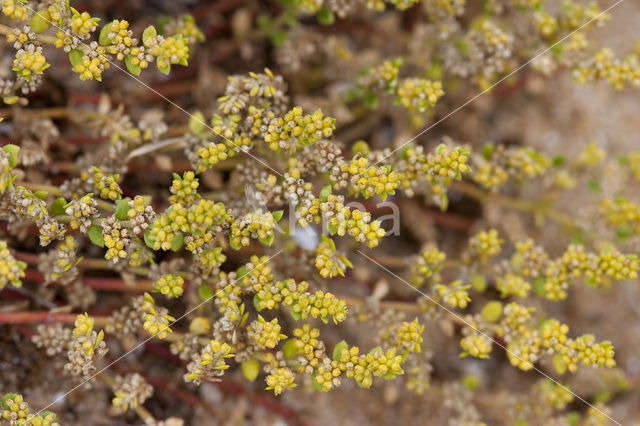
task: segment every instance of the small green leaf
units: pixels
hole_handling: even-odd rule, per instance
[[[55,199],[51,205],[50,210],[52,216],[56,216],[65,214],[65,205],[67,204],[66,200],[62,197],[60,197]]]
[[[555,369],[559,374],[563,374],[566,370],[567,366],[561,354],[555,354],[552,359],[552,363]]]
[[[315,390],[322,392],[324,391],[324,390],[321,384],[316,381],[317,374],[317,370],[316,372],[312,373],[311,377],[312,381],[312,384]]]
[[[203,113],[199,111],[195,111],[191,116],[189,122],[189,128],[191,132],[196,135],[200,134],[204,131],[205,127],[205,121],[206,119]]]
[[[184,235],[182,234],[177,234],[173,241],[172,242],[171,247],[171,251],[177,252],[182,247],[184,240]]]
[[[290,312],[291,315],[294,320],[298,320],[302,317],[301,316],[300,312],[295,311],[295,309],[291,309]]]
[[[116,207],[115,214],[116,218],[120,220],[121,221],[125,221],[129,219],[127,214],[131,207],[130,207],[129,203],[130,199],[128,198],[124,198],[119,201]]]
[[[8,399],[14,400],[18,395],[14,393],[8,393],[4,395],[1,401],[1,404],[4,409],[9,409],[9,407],[6,402]]]
[[[253,381],[257,378],[260,371],[260,366],[259,361],[254,358],[241,362],[241,367],[243,374],[248,381]]]
[[[7,97],[3,97],[3,102],[8,105],[12,105],[16,103],[19,99],[19,97],[17,96],[5,96]]]
[[[482,318],[491,323],[495,322],[499,320],[502,314],[502,303],[499,301],[489,301],[483,308],[481,312]]]
[[[471,278],[470,282],[472,287],[477,291],[480,292],[484,292],[487,286],[487,284],[486,280],[484,276],[480,274],[474,274]]]
[[[35,192],[34,191],[34,196],[35,196],[40,199],[43,200],[47,197],[48,193],[47,191],[40,190]]]
[[[154,239],[150,230],[151,229],[146,229],[143,235],[143,236],[145,244],[150,248],[153,249],[155,245],[155,239]]]
[[[88,229],[88,235],[91,242],[96,245],[100,247],[104,247],[104,238],[102,233],[102,229],[100,226],[93,224]]]
[[[298,349],[296,345],[296,340],[298,339],[291,338],[293,339],[289,339],[283,344],[282,348],[282,352],[286,358],[291,358],[295,357],[298,353]]]
[[[166,75],[167,75],[170,73],[171,67],[170,65],[167,65],[163,67],[159,66],[157,66],[158,70],[162,73]]]
[[[259,238],[259,241],[268,246],[271,246],[273,243],[276,235],[272,234],[265,238]]]
[[[581,418],[579,413],[574,411],[569,413],[565,416],[565,418],[567,423],[571,426],[577,426],[579,423]]]
[[[20,149],[20,147],[14,144],[8,144],[4,146],[3,145],[2,149],[9,154],[9,163],[10,167],[14,168],[17,164],[17,160]]]
[[[324,202],[327,201],[329,195],[331,195],[332,191],[332,187],[333,186],[329,185],[322,188],[319,194],[319,199]]]
[[[278,222],[283,216],[283,210],[280,210],[272,212],[272,215],[275,221]]]
[[[464,376],[462,380],[462,383],[465,388],[473,392],[478,386],[479,384],[479,379],[477,375],[469,374],[465,376]]]
[[[70,62],[73,67],[80,65],[83,63],[83,57],[84,55],[82,51],[78,49],[74,49],[70,51],[68,55]]]
[[[102,46],[108,46],[112,44],[112,39],[108,37],[111,32],[111,25],[112,25],[114,21],[111,21],[103,26],[100,32],[99,37],[99,44]]]
[[[139,76],[141,72],[141,67],[132,63],[133,56],[128,54],[125,58],[125,64],[130,73],[136,76]]]
[[[242,245],[240,244],[235,244],[231,235],[229,235],[229,243],[232,248],[236,250],[238,250],[242,248]]]
[[[348,345],[346,341],[343,340],[336,344],[336,345],[333,350],[332,355],[333,360],[335,361],[339,361],[341,357],[341,354],[343,350],[344,349],[348,350],[349,349]]]
[[[212,298],[214,294],[213,289],[207,284],[201,284],[198,288],[198,294],[200,298],[202,301],[206,301]]]
[[[157,36],[157,31],[155,27],[153,26],[149,26],[143,31],[142,38],[143,42],[144,42],[148,39]]]
[[[50,25],[50,14],[45,8],[36,12],[32,18],[30,22],[29,26],[36,34],[40,34],[48,29]]]
[[[322,8],[317,15],[317,19],[320,24],[325,25],[332,25],[335,21],[335,16],[333,12],[329,9],[327,8]]]
[[[545,279],[544,277],[540,277],[535,280],[534,279],[533,285],[532,287],[535,293],[540,297],[544,297],[546,293],[545,288],[544,290]]]
[[[359,153],[360,153],[364,156],[368,155],[370,151],[370,148],[367,142],[363,140],[358,140],[360,141],[355,142],[352,147],[351,150],[354,156],[355,155]]]
[[[253,301],[252,299],[255,308],[256,308],[257,311],[261,311],[263,309],[259,309],[258,307],[261,300],[256,293],[255,295],[254,293]]]

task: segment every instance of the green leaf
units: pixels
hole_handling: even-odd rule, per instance
[[[170,65],[166,65],[165,67],[157,66],[158,70],[162,73],[166,75],[167,75],[170,73],[171,67]]]
[[[321,241],[329,246],[332,251],[335,252],[336,250],[335,242],[330,238],[323,234],[321,236]]]
[[[256,308],[256,310],[260,311],[263,310],[258,308],[258,307],[261,300],[256,293],[254,296],[252,300],[255,308]]]
[[[272,212],[272,215],[275,221],[278,222],[283,216],[283,210],[280,210]]]
[[[121,221],[125,221],[129,219],[127,214],[131,207],[130,207],[129,203],[130,199],[128,198],[124,198],[119,201],[117,205],[115,211],[115,217]]]
[[[317,390],[323,392],[324,390],[321,384],[316,381],[317,373],[318,372],[314,372],[311,376],[313,388]]]
[[[382,376],[381,377],[388,380],[394,379],[396,376],[396,375],[393,371],[389,371]]]
[[[48,193],[48,192],[41,190],[34,192],[34,196],[35,196],[40,199],[43,200],[47,197]]]
[[[133,64],[132,61],[133,56],[128,54],[125,58],[125,64],[130,73],[136,76],[139,76],[141,72],[141,67],[138,65]]]
[[[336,345],[333,350],[332,355],[332,357],[334,361],[339,361],[341,356],[342,350],[345,349],[349,349],[348,345],[346,341],[343,340],[336,344]]]
[[[273,243],[275,238],[275,234],[272,234],[265,238],[259,238],[259,241],[268,246],[271,246]]]
[[[532,287],[535,293],[540,297],[544,297],[546,293],[545,288],[544,290],[545,279],[544,277],[540,277],[535,280],[534,279],[533,285]]]
[[[182,234],[177,234],[173,241],[172,242],[171,247],[171,251],[177,252],[182,247],[184,240],[184,235]]]
[[[370,150],[370,148],[367,142],[363,140],[358,140],[360,141],[355,142],[352,147],[351,150],[354,156],[355,155],[359,153],[360,153],[365,156],[369,154]]]
[[[469,374],[465,376],[464,376],[462,380],[462,383],[465,388],[473,392],[478,386],[479,384],[479,379],[477,375]]]
[[[82,51],[78,49],[74,49],[69,52],[68,56],[70,62],[73,67],[80,65],[83,63],[83,57],[84,55]]]
[[[19,99],[19,97],[17,96],[6,96],[8,97],[3,97],[3,102],[8,105],[12,105],[16,103]]]
[[[374,355],[378,352],[384,351],[383,350],[381,346],[379,346],[372,348],[369,352],[369,354]]]
[[[229,243],[232,248],[236,250],[238,250],[242,248],[242,245],[240,244],[235,244],[231,235],[229,235]]]
[[[333,186],[329,185],[322,188],[319,194],[319,199],[324,202],[327,201],[329,195],[331,195],[332,191],[332,187]]]
[[[150,248],[153,249],[155,245],[155,239],[154,239],[150,230],[151,229],[146,229],[143,235],[143,236],[145,244]]]
[[[198,294],[200,298],[202,301],[206,301],[212,298],[214,295],[213,289],[207,284],[201,284],[198,288]]]
[[[17,164],[17,160],[20,149],[20,147],[14,144],[8,144],[4,146],[3,145],[2,149],[9,154],[9,163],[10,167],[14,168]]]
[[[37,34],[39,34],[45,31],[49,28],[50,24],[50,14],[45,8],[36,12],[32,18],[29,25],[32,30]]]
[[[260,371],[260,366],[259,361],[254,358],[241,362],[241,367],[243,374],[248,381],[253,381],[257,378]]]
[[[67,204],[66,200],[62,197],[59,197],[55,199],[51,205],[50,210],[52,216],[56,216],[65,214],[65,205]]]
[[[552,363],[555,369],[559,374],[563,374],[566,370],[567,366],[561,354],[555,354],[552,360]]]
[[[272,44],[277,47],[282,45],[287,38],[287,32],[284,30],[277,30],[270,33],[269,37]]]
[[[205,121],[206,119],[203,113],[199,111],[195,111],[191,116],[189,122],[189,128],[191,132],[196,135],[200,134],[204,131],[205,127]]]
[[[104,247],[104,238],[102,232],[102,228],[96,224],[92,224],[88,229],[88,235],[91,242],[96,245],[100,247]]]
[[[99,44],[102,46],[108,46],[112,44],[112,40],[108,36],[111,32],[110,28],[114,21],[111,21],[103,26],[100,32],[99,37]]]
[[[499,320],[502,314],[502,303],[499,301],[489,301],[483,308],[481,312],[482,318],[491,323],[495,322]]]
[[[579,423],[581,418],[579,413],[574,411],[569,413],[565,416],[565,418],[567,423],[571,426],[577,426]]]
[[[298,339],[291,338],[293,339],[289,339],[283,344],[282,348],[282,352],[286,358],[291,358],[295,357],[298,353],[298,349],[296,345],[296,340]]]
[[[320,11],[317,15],[317,19],[320,24],[325,25],[332,25],[335,21],[335,16],[333,12],[329,9],[328,8],[324,8],[320,10]]]
[[[378,106],[378,98],[376,94],[372,92],[366,92],[363,98],[363,101],[366,107],[370,109],[376,109]]]
[[[11,400],[15,399],[18,395],[14,393],[8,393],[4,395],[1,401],[1,404],[4,409],[9,409],[9,407],[6,402],[7,400],[11,399]]]
[[[142,38],[143,42],[144,42],[148,39],[156,36],[157,35],[157,31],[155,27],[153,26],[149,26],[143,31]]]
[[[472,287],[477,291],[480,292],[484,292],[487,286],[487,284],[486,280],[484,276],[480,274],[474,274],[471,278],[470,282]]]
[[[293,319],[295,320],[299,320],[301,317],[300,313],[296,311],[292,308],[290,311],[290,313]]]

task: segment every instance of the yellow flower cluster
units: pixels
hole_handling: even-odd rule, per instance
[[[375,348],[366,355],[360,355],[358,347],[354,346],[349,348],[343,348],[338,359],[338,365],[340,370],[344,371],[346,377],[355,379],[356,383],[363,388],[368,388],[372,385],[374,376],[378,377],[391,378],[404,373],[401,365],[403,357],[397,354],[396,348],[390,348],[386,352],[380,348]]]
[[[226,256],[222,253],[223,247],[215,247],[210,250],[205,250],[195,254],[196,259],[197,263],[200,268],[203,275],[208,276],[215,272],[226,260]]]
[[[330,316],[332,316],[334,323],[342,322],[346,319],[347,309],[346,302],[338,298],[331,293],[318,290],[314,293],[303,293],[291,306],[291,313],[294,318],[306,319],[310,317],[315,318],[320,318],[324,323],[328,322]],[[285,305],[287,301],[285,298]]]
[[[27,7],[22,4],[19,0],[4,0],[2,6],[2,13],[12,19],[17,19],[25,22],[28,18],[28,11]]]
[[[225,359],[234,356],[232,347],[226,343],[215,340],[211,340],[208,345],[204,348],[200,354],[196,355],[191,363],[187,367],[188,372],[184,376],[185,380],[199,384],[202,378],[219,376],[223,374],[224,370],[230,368]]]
[[[317,369],[325,355],[324,352],[324,345],[320,339],[319,341],[319,329],[315,328],[312,328],[310,324],[305,324],[300,328],[293,329],[293,334],[296,339],[294,344],[298,351],[303,356],[306,361],[299,366],[299,370],[301,373],[307,371],[307,366],[312,370]]]
[[[640,205],[623,198],[614,199],[606,198],[602,200],[600,207],[603,214],[608,223],[615,226],[624,227],[628,227],[635,234],[640,234]]]
[[[82,80],[90,80],[94,79],[98,81],[101,81],[102,72],[110,67],[110,64],[107,57],[105,48],[101,46],[93,46],[93,49],[85,54],[82,58],[82,62],[73,67],[73,71],[81,75],[78,77]]]
[[[460,356],[464,357],[467,356],[471,356],[476,358],[487,359],[492,350],[492,340],[485,335],[477,332],[473,332],[459,340],[462,351]]]
[[[441,82],[415,78],[410,78],[402,80],[397,90],[397,102],[410,111],[414,113],[422,113],[435,106],[438,100],[444,93]]]
[[[144,297],[145,299],[142,308],[145,313],[143,328],[153,336],[156,336],[160,339],[165,339],[169,333],[173,331],[169,328],[169,324],[175,321],[175,318],[167,314],[167,310],[164,308],[156,306],[152,296],[145,292]]]
[[[285,389],[290,388],[297,386],[294,382],[295,378],[294,372],[287,368],[280,367],[274,370],[267,376],[266,380],[267,386],[266,390],[273,390],[275,395],[281,394]]]
[[[419,287],[423,285],[430,279],[437,281],[439,277],[438,273],[442,267],[443,262],[446,260],[446,254],[440,251],[434,246],[429,246],[422,250],[411,266],[411,282],[414,286]]]
[[[184,280],[181,276],[173,274],[165,274],[158,279],[154,284],[153,292],[159,292],[168,297],[179,298],[183,293]]]
[[[263,132],[263,138],[271,150],[278,152],[285,150],[291,153],[295,152],[305,146],[313,144],[323,138],[328,138],[332,135],[335,128],[335,119],[328,117],[324,117],[321,111],[317,110],[311,114],[303,115],[303,109],[300,107],[294,107],[291,111],[287,112],[284,117],[271,117],[272,113],[267,117],[269,121],[265,132]]]
[[[421,348],[420,343],[422,343],[423,339],[421,335],[425,327],[419,323],[417,317],[411,322],[402,322],[398,328],[396,338],[395,346],[401,350],[408,352],[412,352],[421,353]]]
[[[471,287],[468,285],[462,285],[461,281],[457,280],[447,285],[442,285],[440,284],[435,286],[439,299],[446,304],[453,308],[459,307],[460,308],[465,308],[471,300],[467,290]]]
[[[179,203],[185,205],[187,205],[199,198],[197,191],[199,184],[199,180],[195,177],[195,173],[192,171],[185,171],[182,177],[174,173],[173,178],[172,185],[170,189],[171,195],[169,199],[172,204]]]
[[[618,90],[622,90],[626,84],[630,84],[635,87],[640,87],[640,62],[636,55],[629,56],[623,60],[615,58],[613,52],[608,48],[604,48],[599,52],[589,61],[575,69],[573,73],[574,78],[580,83],[584,83],[596,81],[606,81],[613,87]]]
[[[73,8],[69,8],[72,12],[72,16],[70,22],[71,31],[76,35],[81,36],[85,36],[91,32],[95,31],[100,20],[99,18],[91,17],[90,13],[84,12],[81,13]]]
[[[387,196],[395,194],[395,190],[398,185],[398,175],[392,170],[390,166],[383,166],[377,167],[374,165],[369,166],[369,161],[366,157],[356,156],[348,163],[344,163],[340,165],[340,170],[350,176],[350,183],[355,190],[361,194],[365,198],[369,198],[376,194],[380,196],[382,200],[386,200]]]
[[[237,249],[250,244],[250,238],[257,238],[265,244],[270,245],[274,238],[274,231],[276,226],[276,222],[272,214],[268,211],[264,212],[258,210],[248,213],[232,222],[229,237],[231,246]]]
[[[339,275],[344,277],[344,271],[349,267],[354,267],[345,256],[337,254],[335,244],[332,240],[324,235],[321,236],[322,241],[317,245],[315,251],[316,255],[315,262],[315,266],[323,278],[332,278]]]
[[[203,199],[199,199],[199,200],[190,205],[186,214],[189,232],[199,236],[203,235],[208,231],[212,229],[215,225],[219,225],[227,219],[226,207],[220,202],[216,203],[211,200]],[[174,205],[181,205],[180,202]]]
[[[2,403],[0,409],[0,418],[5,420],[7,425],[48,426],[61,426],[55,421],[56,417],[55,413],[47,411],[41,413],[37,415],[31,414],[31,408],[27,402],[25,402],[21,394],[7,393],[2,398]]]
[[[250,340],[257,348],[262,349],[273,348],[277,346],[278,342],[286,337],[286,335],[280,333],[281,328],[276,318],[275,318],[268,322],[260,315],[258,315],[258,320],[251,322],[247,328],[247,335]]]
[[[104,340],[104,331],[97,333],[93,330],[95,321],[85,313],[77,316],[72,333],[74,338],[73,345],[73,352],[81,353],[88,359],[94,357],[94,355],[99,356],[106,353]]]
[[[327,229],[331,235],[337,234],[343,236],[347,233],[355,237],[357,241],[362,243],[366,242],[370,248],[377,247],[380,238],[385,235],[385,231],[380,225],[379,221],[371,221],[371,215],[367,212],[363,212],[357,209],[351,209],[343,205],[344,198],[331,194],[327,197],[327,201],[319,204],[319,208],[322,213],[326,214],[328,218]],[[302,215],[307,212],[301,212]]]
[[[548,379],[543,379],[534,385],[534,392],[540,399],[544,406],[548,406],[553,407],[558,410],[564,409],[567,405],[573,401],[573,395],[567,387],[559,385]]]
[[[198,163],[198,170],[201,172],[205,171],[211,168],[217,163],[233,156],[235,151],[223,143],[211,143],[204,147],[200,147],[198,151],[199,162]]]
[[[118,60],[123,60],[126,54],[134,44],[134,40],[132,37],[132,32],[129,28],[129,22],[125,20],[115,20],[108,24],[107,23],[108,36],[110,43],[106,50],[111,54],[117,55]]]
[[[40,48],[32,48],[27,50],[21,49],[17,51],[13,63],[12,71],[16,71],[18,77],[24,78],[27,82],[31,81],[34,75],[42,75],[44,71],[51,65],[46,62],[46,58],[42,54]]]
[[[15,287],[21,287],[22,283],[21,280],[25,275],[24,271],[26,268],[26,263],[16,260],[11,254],[5,241],[0,241],[0,290],[2,290],[8,283]]]
[[[505,275],[498,278],[496,282],[496,289],[501,292],[501,297],[505,297],[509,295],[514,295],[521,298],[527,297],[531,288],[531,284],[522,277],[522,276],[509,273]]]
[[[312,374],[312,378],[314,382],[314,386],[319,390],[326,393],[335,387],[340,385],[340,376],[342,372],[339,367],[338,361],[325,358],[324,363],[320,365],[315,373],[315,378]]]
[[[255,303],[258,310],[267,309],[275,309],[282,303],[286,306],[290,306],[305,295],[308,289],[308,283],[304,281],[297,282],[293,279],[286,279],[286,280],[268,284],[262,283],[256,283],[252,285],[256,293]]]
[[[171,64],[187,65],[189,50],[187,39],[184,38],[179,34],[172,37],[164,39],[150,48],[150,53],[157,58],[156,64],[159,69],[165,69],[169,68]],[[148,41],[154,38],[144,41],[146,46]]]
[[[107,199],[116,200],[121,199],[122,191],[118,184],[119,174],[104,174],[98,167],[93,167],[92,180],[93,178],[93,185],[101,197]]]
[[[381,64],[377,66],[369,68],[356,77],[356,83],[358,87],[366,90],[370,93],[382,90],[388,93],[393,93],[397,85],[397,80],[400,68],[403,64],[403,60],[400,56],[391,60],[386,60]]]
[[[471,256],[476,257],[485,262],[490,257],[500,254],[502,245],[504,241],[498,236],[498,232],[494,228],[487,231],[481,231],[471,237],[468,243],[468,249]]]

